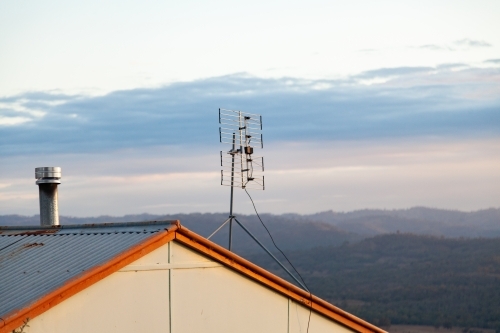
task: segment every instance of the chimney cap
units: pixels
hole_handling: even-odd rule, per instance
[[[61,167],[38,167],[36,168],[35,169],[35,177],[38,181],[37,180],[37,184],[42,183],[59,183],[60,185],[61,173]]]

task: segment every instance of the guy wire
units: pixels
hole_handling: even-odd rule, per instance
[[[309,300],[310,302],[308,322],[307,327],[307,331],[305,332],[309,332],[310,321],[312,312],[312,294],[304,280],[301,275],[290,261],[286,255],[284,253],[277,245],[274,240],[270,232],[262,220],[257,210],[253,200],[246,188],[243,188],[247,194],[250,199],[256,214],[259,220],[267,232],[273,243],[276,249],[278,249],[293,269],[298,275],[306,287],[309,294]]]

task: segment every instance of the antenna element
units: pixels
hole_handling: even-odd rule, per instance
[[[259,115],[224,109],[219,109],[219,121],[220,125],[219,130],[220,142],[231,145],[231,148],[226,152],[221,151],[221,185],[236,187],[244,189],[265,189],[264,177],[262,173],[264,172],[264,162],[263,157],[254,156],[254,148],[263,148],[262,125],[262,117]]]

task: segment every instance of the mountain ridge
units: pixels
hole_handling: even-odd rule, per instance
[[[383,234],[398,233],[408,233],[449,237],[483,237],[487,238],[500,237],[500,208],[492,208],[469,212],[422,207],[413,207],[408,209],[390,210],[365,209],[348,212],[335,212],[331,210],[312,214],[303,214],[287,213],[278,215],[265,213],[260,214],[265,223],[277,227],[296,227],[302,229],[306,226],[319,230],[320,225],[328,229],[325,225],[329,225],[340,234],[351,235],[344,240],[351,240]],[[214,229],[227,218],[227,214],[221,213],[185,213],[162,215],[144,213],[140,214],[117,216],[78,217],[64,216],[60,217],[61,224],[73,224],[141,221],[167,219],[178,219],[186,226],[203,235],[209,235],[210,227]],[[39,225],[39,215],[28,216],[15,215],[0,215],[0,225]],[[255,215],[236,214],[240,220],[252,223],[258,222]],[[279,233],[279,228],[274,228]]]

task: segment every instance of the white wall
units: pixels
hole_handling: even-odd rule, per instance
[[[28,333],[66,333],[95,332],[118,333],[139,332],[170,333],[205,332],[254,332],[290,333],[306,332],[309,310],[284,296],[245,277],[199,254],[176,242],[172,241],[47,311],[29,322],[30,327],[24,330]],[[352,331],[320,315],[312,312],[309,333],[328,332],[347,333]]]
[[[147,271],[138,271],[116,272],[73,296],[28,322],[29,328],[24,331],[30,333],[69,333],[92,332],[118,332],[122,333],[143,332],[153,332],[157,333],[168,332],[169,322],[169,270],[151,270]],[[135,262],[148,263],[161,262],[158,257],[163,257],[168,261],[168,246],[164,246]]]

